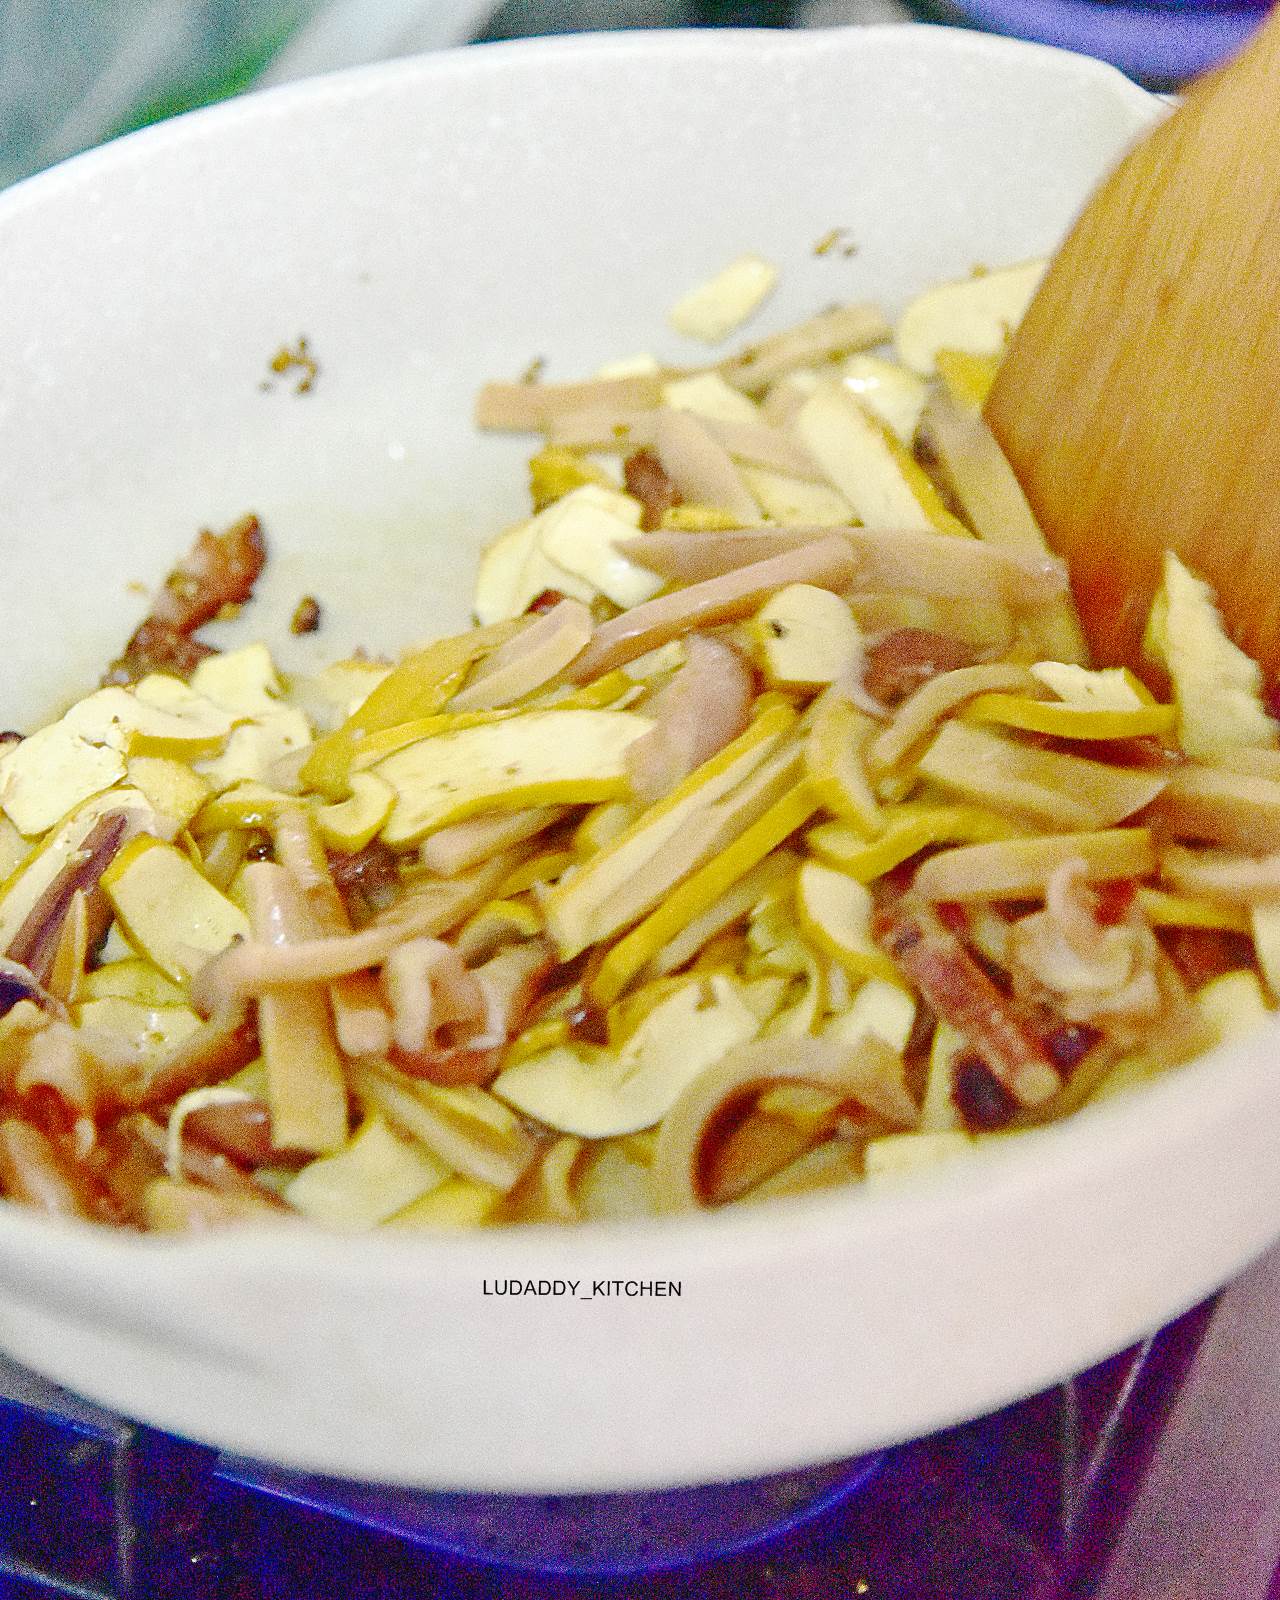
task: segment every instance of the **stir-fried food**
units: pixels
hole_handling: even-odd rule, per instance
[[[1280,990],[1280,729],[1258,667],[1233,645],[1210,590],[1170,554],[1148,630],[1145,673],[1090,665],[1067,585],[980,413],[1000,344],[1039,277],[1034,264],[922,295],[893,331],[874,307],[841,306],[716,363],[680,372],[641,356],[582,382],[490,384],[478,399],[480,426],[540,434],[530,464],[531,514],[493,539],[479,566],[473,627],[387,663],[361,658],[286,679],[262,646],[215,654],[194,630],[249,594],[266,552],[255,518],[200,538],[100,689],[0,754],[0,1192],[46,1212],[159,1231],[301,1216],[331,1227],[413,1229],[627,1217],[736,1204],[827,1186],[872,1183],[1021,1133],[1160,1074],[1265,1017]],[[714,331],[732,320],[713,283],[684,313]],[[768,286],[756,267],[721,286],[738,308]]]

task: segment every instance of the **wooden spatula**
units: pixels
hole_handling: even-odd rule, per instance
[[[1215,586],[1234,637],[1271,674],[1280,673],[1280,10],[1237,59],[1198,82],[1175,113],[1137,146],[1089,202],[1043,282],[1015,338],[985,410],[1053,546],[1066,558],[1088,637],[1100,662],[1133,663],[1166,546]]]

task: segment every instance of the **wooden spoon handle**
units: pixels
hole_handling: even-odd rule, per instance
[[[1274,12],[1242,55],[1197,83],[1181,107],[1137,147],[1091,200],[1053,264],[1010,349],[986,411],[1051,542],[1068,561],[1086,632],[1101,661],[1133,663],[1166,546],[1214,584],[1236,639],[1273,673],[1280,672],[1280,17]]]

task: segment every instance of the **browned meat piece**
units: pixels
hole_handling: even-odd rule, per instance
[[[266,547],[257,517],[249,514],[219,535],[203,529],[189,553],[166,579],[148,615],[102,680],[106,684],[131,684],[154,670],[185,676],[214,649],[192,637],[197,629],[217,617],[224,607],[243,604],[250,598],[265,561]]]
[[[1019,1013],[1016,1003],[1004,995],[967,949],[930,908],[905,897],[877,913],[875,933],[879,941],[919,991],[934,1013],[957,1029],[1003,1087],[1021,1104],[1035,1104],[1048,1098],[1061,1083],[1040,1038]]]
[[[307,595],[300,600],[291,618],[290,631],[296,636],[312,633],[319,628],[322,616],[321,608],[314,596]]]
[[[925,629],[908,627],[895,630],[869,647],[863,684],[872,696],[886,706],[895,706],[934,676],[973,664],[976,658],[973,647],[961,640]]]
[[[659,527],[664,513],[681,503],[681,495],[656,455],[652,451],[641,449],[628,456],[624,464],[624,479],[627,492],[641,502],[644,509],[641,524],[642,531],[651,531]]]
[[[1252,942],[1247,935],[1217,929],[1186,927],[1162,930],[1161,939],[1176,968],[1190,990],[1195,992],[1208,982],[1233,970],[1247,969],[1252,965],[1253,953]]]

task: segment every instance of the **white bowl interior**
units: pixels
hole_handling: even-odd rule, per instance
[[[692,358],[662,321],[674,296],[747,248],[779,262],[784,283],[759,324],[766,330],[840,298],[876,297],[892,308],[929,281],[1051,249],[1094,179],[1154,113],[1153,101],[1105,67],[1035,47],[921,27],[802,35],[627,36],[498,47],[368,70],[277,92],[157,129],[75,162],[0,198],[0,530],[5,538],[8,670],[0,722],[25,727],[91,683],[143,607],[129,581],[155,582],[195,531],[258,510],[274,553],[264,594],[231,634],[286,642],[285,661],[400,644],[464,621],[479,544],[523,508],[523,442],[476,438],[468,417],[476,385],[546,355],[551,376],[576,376],[634,349]],[[251,1453],[338,1474],[458,1488],[602,1489],[744,1476],[855,1452],[994,1406],[1114,1350],[1211,1287],[1270,1238],[1280,1196],[1271,1158],[1279,1117],[1264,1058],[1271,1038],[992,1158],[891,1194],[856,1195],[645,1229],[516,1234],[412,1245],[283,1234],[173,1246],[0,1216],[0,1339],[31,1365],[142,1418]],[[678,1278],[680,1298],[491,1296],[486,1281]],[[314,393],[261,389],[273,351],[305,334],[322,367]],[[288,641],[285,620],[304,591],[323,601],[326,625],[314,641]],[[850,229],[858,254],[815,258],[812,244],[836,224]]]

